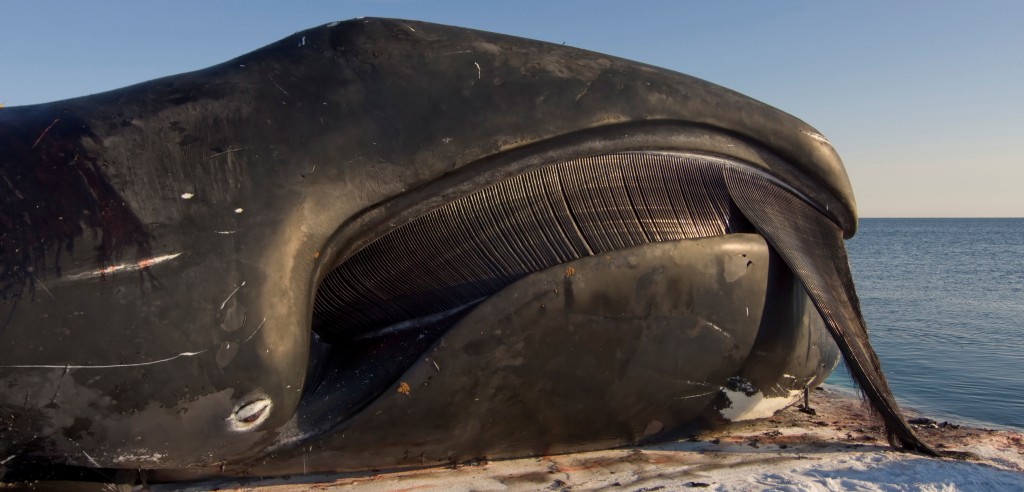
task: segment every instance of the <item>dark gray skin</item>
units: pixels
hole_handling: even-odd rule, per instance
[[[856,210],[848,179],[835,150],[816,130],[791,116],[742,95],[689,76],[581,50],[488,33],[408,21],[365,19],[313,28],[221,65],[92,96],[0,111],[0,415],[0,454],[22,460],[101,468],[186,468],[245,462],[279,446],[294,420],[309,374],[313,302],[322,278],[358,251],[395,228],[489,184],[553,163],[588,156],[630,151],[684,151],[719,155],[769,177],[770,194],[797,198],[789,205],[815,231],[827,230],[825,244],[842,260],[822,272],[819,249],[800,247],[797,233],[755,211],[777,205],[751,190],[748,173],[727,174],[730,194],[756,231],[765,237],[809,290],[854,375],[899,448],[935,454],[915,437],[899,413],[868,342],[840,240],[855,233]]]

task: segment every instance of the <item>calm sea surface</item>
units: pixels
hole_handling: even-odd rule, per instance
[[[913,407],[934,418],[1024,431],[1024,219],[861,219],[858,234],[847,243],[854,278],[871,339],[895,395],[903,406]],[[827,383],[853,387],[842,365],[832,375]]]

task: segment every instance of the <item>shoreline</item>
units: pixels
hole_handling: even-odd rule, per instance
[[[151,490],[237,490],[254,489],[278,492],[314,489],[339,490],[585,490],[611,488],[626,490],[758,490],[783,488],[791,490],[897,490],[925,488],[1007,490],[1024,490],[1024,433],[937,422],[910,410],[906,414],[921,437],[935,448],[960,458],[932,458],[893,451],[885,440],[881,424],[852,392],[830,386],[813,391],[810,403],[816,414],[810,415],[792,406],[767,419],[734,424],[726,428],[699,433],[686,439],[629,448],[380,473],[299,475],[262,479],[231,479],[151,486]]]

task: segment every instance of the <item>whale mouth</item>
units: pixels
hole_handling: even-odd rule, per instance
[[[557,162],[498,181],[409,220],[343,260],[321,281],[313,306],[313,343],[308,380],[297,415],[302,436],[319,435],[358,412],[392,385],[435,341],[479,304],[516,281],[556,265],[652,243],[714,237],[753,230],[729,197],[722,169],[743,164],[708,154],[676,152],[621,152]]]
[[[712,237],[748,229],[727,193],[721,169],[734,163],[718,157],[683,153],[630,152],[603,155],[560,162],[505,179],[423,214],[374,241],[344,261],[324,278],[315,298],[313,330],[326,341],[361,339],[413,320],[430,319],[488,297],[517,280],[545,268],[583,258],[653,242]]]
[[[296,414],[300,436],[312,437],[343,424],[384,393],[450,329],[482,303],[522,279],[564,264],[566,278],[571,277],[573,263],[594,256],[622,257],[623,252],[649,244],[719,237],[748,232],[763,234],[777,248],[802,281],[813,281],[809,294],[820,312],[841,312],[840,316],[822,316],[849,361],[853,356],[867,395],[885,418],[893,443],[927,451],[900,417],[866,337],[851,283],[819,282],[818,275],[830,280],[849,278],[843,261],[819,262],[820,255],[780,237],[780,231],[803,227],[789,235],[820,238],[818,243],[842,256],[841,230],[815,202],[764,171],[734,159],[694,152],[630,151],[562,160],[493,182],[403,222],[346,258],[338,258],[319,286],[313,305],[313,345],[308,382]],[[766,219],[759,207],[781,201],[786,205]],[[473,330],[488,330],[477,316]],[[397,391],[408,395],[407,384]]]

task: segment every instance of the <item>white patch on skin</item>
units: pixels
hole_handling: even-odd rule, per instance
[[[734,422],[738,421],[768,418],[797,401],[803,393],[801,390],[791,390],[788,397],[767,398],[759,391],[752,396],[748,396],[741,392],[733,391],[723,388],[722,391],[731,403],[730,407],[719,410],[724,419]]]
[[[113,463],[121,463],[130,462],[134,463],[143,462],[156,463],[166,456],[160,453],[153,453],[146,449],[139,449],[137,454],[123,454],[114,458]]]

